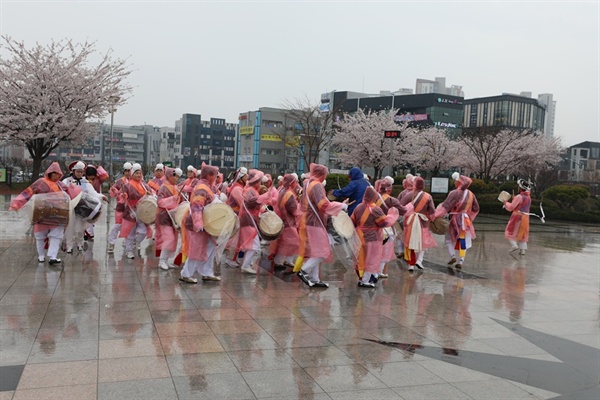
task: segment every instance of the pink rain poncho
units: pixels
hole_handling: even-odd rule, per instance
[[[472,181],[469,177],[462,175],[456,180],[457,188],[451,191],[443,202],[439,204],[432,219],[436,219],[450,213],[450,222],[448,232],[446,235],[446,242],[453,245],[457,244],[457,240],[464,239],[464,243],[460,243],[459,249],[467,249],[471,247],[471,240],[476,238],[473,222],[479,212],[479,206],[476,198],[472,192],[468,189]]]
[[[355,209],[351,216],[361,243],[356,268],[357,273],[360,279],[365,272],[375,274],[379,272],[382,258],[383,244],[383,237],[382,228],[392,226],[398,218],[400,212],[395,208],[391,208],[386,215],[382,209],[375,204],[379,197],[374,188],[369,186],[365,191],[362,202]]]
[[[109,192],[110,197],[116,197],[124,186],[128,183],[129,179],[124,176],[120,178],[110,187]],[[114,216],[115,220],[115,224],[122,224],[123,214],[125,210],[125,201],[117,201]]]
[[[435,208],[432,196],[424,191],[424,182],[422,177],[416,177],[414,180],[414,188],[410,197],[407,197],[408,203],[412,203],[414,209],[407,212],[404,218],[405,226],[404,233],[405,259],[411,261],[411,250],[417,252],[438,246],[429,229],[429,222],[435,212]]]
[[[505,209],[512,212],[510,219],[505,230],[505,238],[509,240],[520,242],[528,242],[529,234],[529,215],[524,213],[529,213],[530,211],[531,201],[530,192],[526,191],[522,191],[517,195],[515,196],[511,202],[505,202],[504,205]]]
[[[302,213],[297,200],[294,189],[299,184],[294,175],[286,174],[283,179],[276,204],[275,208],[277,213],[283,221],[284,229],[278,240],[274,242],[274,247],[270,252],[283,256],[293,256],[298,254],[299,248],[298,222]]]
[[[394,208],[398,210],[399,215],[405,215],[408,209],[401,205],[400,201],[390,195],[392,189],[393,179],[390,181],[384,178],[384,179],[377,181],[375,185],[375,189],[380,195],[375,204],[383,210],[387,214],[390,209]],[[395,238],[402,234],[401,228],[396,229],[394,224],[393,226],[393,237],[391,237],[383,244],[382,257],[382,261],[391,261],[396,259],[395,248]]]
[[[310,166],[310,178],[304,181],[304,188],[301,202],[302,216],[299,228],[300,245],[299,250],[299,255],[305,260],[309,258],[325,258],[325,262],[333,262],[333,255],[326,229],[328,216],[337,216],[344,206],[339,202],[332,202],[328,200],[325,189],[322,183],[327,178],[328,170],[326,166],[312,163]]]
[[[264,206],[270,204],[270,197],[268,193],[259,195],[258,190],[264,173],[258,170],[250,170],[247,184],[243,192],[243,200],[239,214],[240,226],[239,237],[237,247],[237,251],[244,251],[253,249],[254,238],[258,235],[259,216],[264,210]]]
[[[144,196],[153,194],[152,190],[143,180],[137,181],[134,179],[130,179],[121,189],[116,200],[124,205],[124,209],[121,229],[119,235],[122,238],[127,238],[132,230],[135,229],[137,224],[139,223],[136,217],[136,212],[138,203]],[[151,238],[153,233],[149,225],[146,224],[146,238]]]
[[[170,183],[168,179],[165,179],[158,192],[157,199],[157,214],[155,223],[156,233],[156,244],[157,255],[159,255],[161,250],[166,250],[173,252],[176,250],[178,238],[178,232],[173,225],[172,220],[167,211],[176,209],[181,199],[177,186]],[[165,176],[172,176],[174,172],[174,168],[165,167]]]
[[[206,177],[211,171],[215,171],[215,177],[218,170],[218,167],[206,166],[202,173],[200,180],[191,193],[190,204],[190,209],[183,219],[182,236],[182,252],[185,258],[198,261],[206,261],[208,258],[208,246],[209,240],[216,244],[216,239],[204,231],[203,211],[204,207],[212,203],[216,197],[213,186],[214,182],[210,182]]]

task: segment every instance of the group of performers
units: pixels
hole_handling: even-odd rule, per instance
[[[430,224],[445,218],[448,224],[445,240],[450,259],[447,267],[461,271],[468,250],[475,238],[474,220],[479,212],[478,200],[469,189],[472,179],[454,172],[455,187],[436,208],[431,195],[425,191],[423,177],[408,174],[403,181],[403,190],[396,198],[391,195],[394,179],[386,177],[371,184],[354,171],[351,184],[363,192],[358,197],[355,191],[335,191],[346,196],[343,201],[325,190],[328,167],[312,163],[301,184],[295,172],[278,177],[275,184],[270,175],[256,169],[238,168],[229,181],[225,181],[218,167],[204,164],[198,169],[188,165],[185,180],[181,169],[156,164],[154,178],[145,183],[141,164],[126,162],[123,166],[123,175],[110,186],[109,196],[116,199],[113,225],[108,236],[107,252],[112,254],[118,237],[124,239],[124,253],[129,260],[139,256],[142,240],[153,238],[159,269],[167,270],[181,266],[180,281],[197,284],[196,274],[204,281],[221,281],[215,273],[215,264],[222,263],[248,274],[256,274],[265,242],[269,240],[269,255],[273,268],[294,272],[306,286],[326,288],[330,285],[321,279],[321,265],[333,262],[336,243],[329,219],[341,218],[341,213],[347,213],[355,231],[352,262],[358,277],[358,287],[373,288],[379,279],[387,278],[387,264],[399,258],[405,259],[409,270],[422,269],[425,250],[438,246],[430,230]],[[67,202],[84,199],[85,210],[73,213],[65,225],[51,219],[32,219],[39,263],[44,262],[47,254],[50,264],[61,263],[58,252],[62,244],[67,254],[82,250],[86,241],[94,238],[93,224],[103,201],[108,200],[102,193],[102,185],[109,177],[104,169],[78,161],[70,164],[70,176],[62,180],[62,172],[58,163],[52,163],[43,177],[36,181],[12,201],[10,210],[19,210],[36,194],[58,196]],[[504,208],[513,212],[504,235],[511,243],[510,252],[526,253],[529,229],[530,183],[519,180],[520,193],[511,201],[504,201]],[[215,234],[210,221],[205,221],[205,211],[211,204],[226,204],[236,219],[223,232]],[[271,238],[259,228],[265,213],[277,214],[281,229]],[[153,204],[151,221],[141,219],[141,215]],[[49,202],[50,197],[43,197],[43,205]]]

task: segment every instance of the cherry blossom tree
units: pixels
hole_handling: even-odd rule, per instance
[[[522,176],[531,175],[536,171],[554,167],[561,161],[560,154],[561,150],[560,139],[549,139],[539,132],[504,129],[497,130],[481,128],[463,132],[459,142],[464,148],[462,167],[468,172],[473,172],[487,182],[497,176],[514,174]]]
[[[421,170],[429,171],[433,176],[437,176],[441,170],[447,170],[460,165],[461,161],[461,147],[459,143],[450,139],[444,130],[433,127],[423,129],[410,131],[403,142],[403,146],[405,150],[405,161]]]
[[[404,161],[404,154],[403,139],[414,129],[408,127],[408,123],[397,124],[394,119],[398,110],[386,110],[379,112],[365,112],[361,109],[352,114],[344,114],[343,119],[336,124],[338,132],[331,143],[342,149],[339,158],[343,166],[366,166],[374,168],[374,179],[380,179],[384,167],[398,165]],[[400,130],[400,139],[385,138],[383,133],[387,130]]]
[[[126,97],[133,90],[125,81],[131,71],[124,60],[112,58],[112,50],[98,57],[95,51],[95,44],[87,42],[80,44],[69,40],[53,41],[46,46],[38,44],[31,48],[7,36],[3,36],[4,42],[1,46],[0,61],[0,142],[25,145],[33,160],[33,179],[37,179],[42,162],[56,147],[65,142],[76,144],[82,143],[94,135],[91,124],[85,123],[92,119],[101,119],[114,107],[125,103]],[[91,65],[90,58],[99,59],[98,63]]]

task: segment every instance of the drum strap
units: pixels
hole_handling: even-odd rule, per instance
[[[257,233],[261,241],[263,240],[262,235],[261,237],[260,231],[254,220],[254,218],[252,214],[250,213],[245,204],[245,201],[243,201],[242,204],[244,208],[248,214],[251,219]]]

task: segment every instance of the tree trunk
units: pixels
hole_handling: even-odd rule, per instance
[[[31,182],[32,182],[36,181],[39,177],[40,172],[43,159],[39,156],[38,157],[37,155],[33,157],[33,162],[32,173]]]

